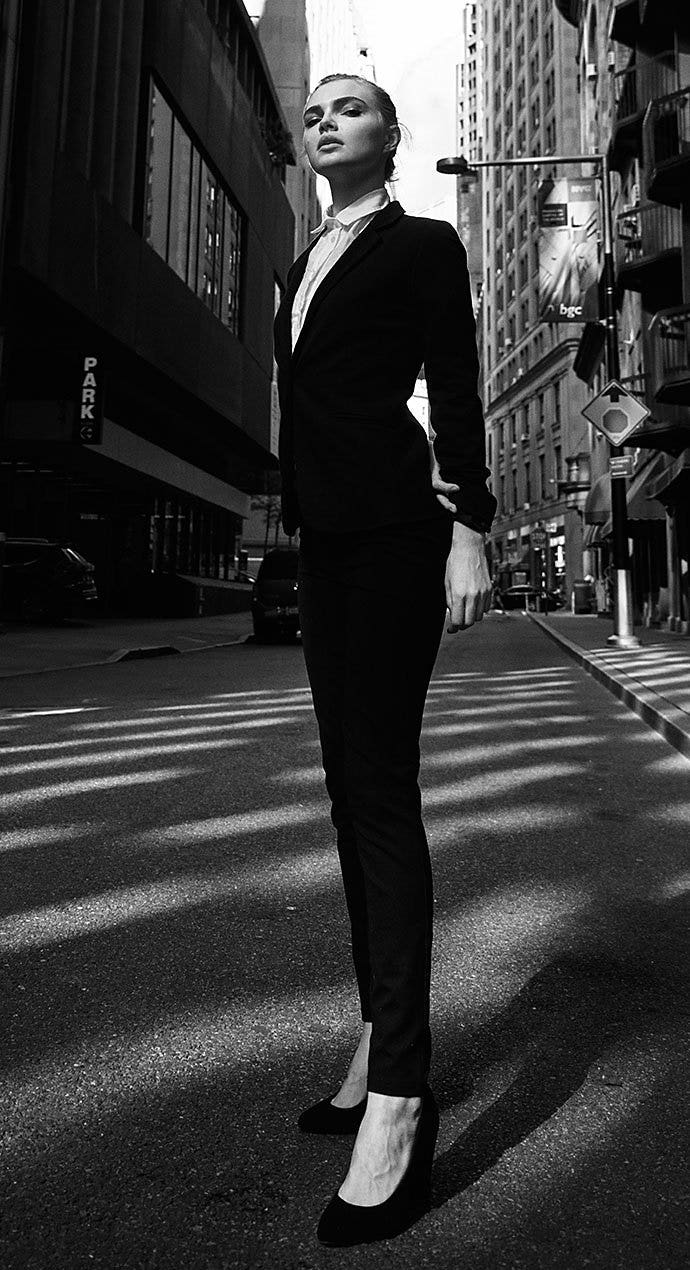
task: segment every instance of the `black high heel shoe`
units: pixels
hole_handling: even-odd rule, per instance
[[[334,1095],[328,1097],[302,1112],[297,1121],[298,1126],[302,1131],[317,1134],[329,1134],[342,1135],[356,1133],[363,1118],[367,1103],[367,1096],[350,1108],[339,1108],[333,1105],[331,1099]]]
[[[439,1111],[431,1090],[427,1089],[423,1097],[422,1108],[416,1131],[411,1158],[406,1170],[394,1192],[383,1203],[373,1206],[353,1205],[342,1199],[336,1192],[324,1211],[317,1227],[317,1237],[322,1244],[333,1247],[343,1247],[395,1237],[412,1225],[430,1206],[430,1187],[433,1158],[439,1126]]]

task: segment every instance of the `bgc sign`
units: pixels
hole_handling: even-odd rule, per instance
[[[80,366],[75,418],[74,440],[84,444],[101,444],[103,433],[103,372],[100,356],[85,355]]]
[[[597,317],[597,250],[598,212],[596,178],[576,179],[560,178],[541,182],[538,193],[539,309],[541,320],[550,323],[587,321]]]

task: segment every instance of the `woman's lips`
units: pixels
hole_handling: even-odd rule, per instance
[[[326,148],[332,146],[339,146],[344,143],[334,139],[330,139],[327,141],[322,141],[318,143],[317,149]]]

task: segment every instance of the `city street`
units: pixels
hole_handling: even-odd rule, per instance
[[[345,912],[301,647],[247,643],[180,656],[23,676],[3,683],[0,985],[2,1024],[0,1262],[5,1270],[145,1270],[426,1266],[448,1270],[678,1270],[690,1262],[686,1107],[690,1090],[688,1015],[690,763],[590,677],[538,627],[520,613],[489,616],[478,628],[443,640],[424,716],[422,787],[435,877],[436,923],[432,1013],[435,1048],[431,1080],[442,1112],[430,1214],[395,1242],[339,1252],[319,1248],[314,1233],[319,1214],[346,1171],[351,1140],[302,1136],[294,1124],[300,1110],[336,1088],[356,1041],[358,1022]]]

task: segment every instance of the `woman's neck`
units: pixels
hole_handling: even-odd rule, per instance
[[[331,191],[333,214],[336,215],[346,207],[365,195],[385,186],[385,178],[381,170],[362,177],[340,181],[333,179],[329,180]]]

